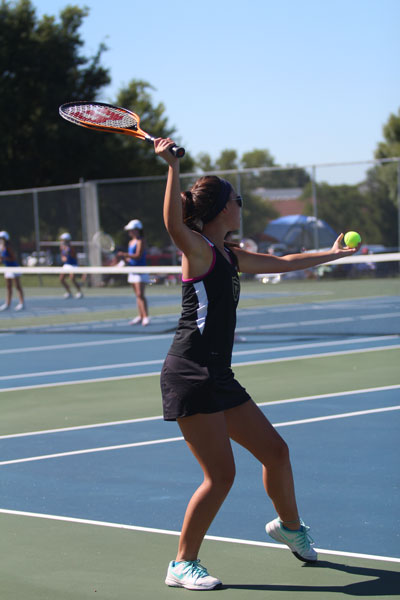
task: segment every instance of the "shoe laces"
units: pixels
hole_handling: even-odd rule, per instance
[[[205,577],[209,575],[207,570],[204,566],[200,564],[200,559],[196,559],[198,560],[190,561],[185,561],[187,562],[187,566],[185,566],[184,571],[185,572],[189,575],[193,576],[195,578]]]
[[[309,549],[312,544],[313,546],[315,542],[309,533],[310,527],[305,525],[302,521],[301,523],[301,530],[297,533],[299,533],[299,545],[303,549]]]

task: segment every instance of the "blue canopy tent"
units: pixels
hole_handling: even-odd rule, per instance
[[[280,244],[284,244],[290,252],[296,252],[303,249],[310,250],[310,249],[331,247],[338,235],[329,224],[322,220],[312,216],[296,215],[292,215],[284,216],[271,221],[264,230],[264,234],[270,238],[275,238]]]

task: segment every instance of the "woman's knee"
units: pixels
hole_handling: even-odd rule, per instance
[[[267,468],[271,466],[283,466],[290,463],[290,453],[289,448],[286,442],[278,435],[272,447],[265,465]]]
[[[233,464],[227,465],[206,475],[206,478],[210,483],[213,487],[217,487],[223,490],[229,491],[233,484],[235,479],[236,471],[234,463]]]

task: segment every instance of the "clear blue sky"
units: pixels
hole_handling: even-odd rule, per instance
[[[103,56],[102,64],[110,69],[112,82],[102,95],[102,101],[115,101],[118,90],[132,79],[144,79],[154,86],[154,102],[163,101],[171,125],[175,126],[181,141],[192,154],[207,152],[215,159],[223,148],[235,148],[239,154],[257,148],[267,148],[279,164],[308,164],[372,159],[377,143],[383,139],[382,126],[400,106],[399,60],[400,56],[400,0],[210,0],[112,0],[32,0],[40,17],[44,13],[58,16],[60,10],[68,4],[90,7],[90,13],[81,29],[85,54],[92,55],[102,41],[110,48]],[[354,183],[362,178],[364,167],[319,170],[317,177],[334,183]]]

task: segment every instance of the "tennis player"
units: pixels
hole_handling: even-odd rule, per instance
[[[288,546],[299,560],[313,563],[317,558],[307,527],[300,519],[296,501],[291,464],[287,445],[246,391],[235,378],[231,368],[231,358],[240,288],[238,273],[285,272],[308,268],[354,253],[356,249],[341,249],[343,234],[339,236],[330,251],[279,257],[249,252],[239,247],[230,247],[223,242],[227,232],[239,229],[242,201],[228,181],[214,176],[202,176],[189,191],[181,193],[179,177],[179,161],[167,150],[173,143],[171,139],[158,139],[154,140],[156,151],[169,165],[164,204],[164,223],[171,237],[183,254],[182,267],[182,312],[175,336],[162,369],[161,379],[164,419],[178,422],[186,442],[202,468],[205,478],[190,500],[185,514],[176,559],[170,562],[165,581],[166,585],[198,590],[211,590],[221,585],[221,581],[207,572],[198,559],[199,549],[206,533],[230,489],[235,476],[235,465],[231,445],[231,438],[247,449],[262,463],[264,486],[279,516],[266,525],[266,531],[274,539]]]
[[[24,295],[20,279],[20,274],[11,272],[7,272],[3,275],[6,281],[6,299],[4,304],[0,306],[0,311],[4,311],[10,308],[11,304],[13,289],[13,282],[14,282],[19,298],[19,302],[14,309],[19,312],[25,308],[24,299]],[[15,255],[10,243],[10,237],[7,231],[0,231],[0,261],[4,266],[9,267],[19,266],[16,260]]]
[[[118,252],[117,257],[123,260],[127,266],[146,266],[146,248],[143,230],[143,226],[141,221],[137,219],[132,219],[124,228],[128,233],[130,240],[128,246],[128,252]],[[131,284],[136,297],[138,312],[138,316],[131,320],[129,324],[134,325],[141,323],[143,326],[147,326],[150,321],[148,314],[148,304],[145,295],[145,285],[150,282],[149,275],[145,273],[129,273],[127,281]]]
[[[71,235],[67,232],[60,235],[60,250],[61,260],[63,264],[63,268],[66,272],[60,274],[60,282],[66,290],[64,297],[66,299],[72,298],[72,295],[70,287],[67,281],[67,277],[75,287],[77,291],[76,290],[75,298],[79,299],[83,297],[81,287],[76,278],[76,275],[73,270],[78,266],[78,263],[75,249],[71,246]]]

